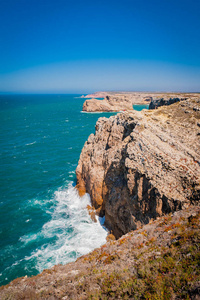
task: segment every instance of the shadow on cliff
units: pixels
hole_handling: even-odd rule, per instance
[[[155,219],[165,214],[181,209],[181,202],[177,200],[167,198],[165,195],[161,195],[155,186],[152,185],[151,180],[137,170],[135,169],[126,168],[125,161],[128,156],[127,151],[127,144],[121,151],[121,160],[112,162],[105,176],[104,181],[103,196],[102,215],[105,215],[105,224],[108,229],[112,231],[116,238],[118,238],[132,230],[134,230],[144,224],[148,224],[151,219]],[[125,132],[125,138],[127,135]]]

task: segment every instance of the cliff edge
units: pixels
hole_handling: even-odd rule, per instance
[[[167,106],[163,106],[155,110],[146,110],[142,112],[124,112],[109,118],[100,118],[96,125],[96,133],[90,135],[82,150],[76,171],[77,179],[77,187],[81,196],[86,192],[90,194],[93,207],[100,216],[105,216],[105,224],[117,238],[143,224],[147,224],[151,220],[171,212],[188,207],[192,204],[197,204],[200,199],[200,98],[195,97]]]

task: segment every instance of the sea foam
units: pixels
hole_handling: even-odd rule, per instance
[[[73,261],[80,256],[88,253],[106,242],[107,231],[102,225],[102,220],[97,219],[97,222],[93,222],[88,214],[87,205],[90,204],[90,196],[87,194],[80,198],[76,189],[70,184],[68,188],[59,190],[54,193],[54,208],[51,214],[51,218],[48,222],[44,224],[40,232],[31,236],[23,236],[23,243],[28,243],[37,239],[47,239],[51,240],[48,244],[44,244],[43,246],[32,253],[26,260],[36,260],[36,267],[40,273],[44,268],[49,268],[56,264],[64,264]]]
[[[27,145],[25,146],[29,146],[32,145],[36,143],[36,141],[33,142],[25,144]]]

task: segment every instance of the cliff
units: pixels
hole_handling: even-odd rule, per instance
[[[103,99],[105,100],[100,100],[94,99],[86,100],[83,105],[83,111],[92,112],[102,111],[107,112],[112,111],[116,111],[116,112],[124,110],[133,110],[133,107],[132,102],[129,97],[123,96],[117,97],[119,96],[107,96]]]
[[[152,99],[152,100],[149,106],[149,109],[155,109],[161,106],[170,105],[177,102],[185,100],[187,100],[187,98],[183,98],[179,97],[180,98],[176,97],[178,98],[170,98],[166,99],[162,98],[156,99]]]
[[[145,93],[109,93],[109,92],[106,94],[102,94],[104,98],[103,100],[99,100],[94,98],[86,100],[83,105],[83,111],[92,112],[102,111],[107,112],[117,112],[122,111],[133,110],[133,105],[136,104],[148,104],[152,99],[152,97]],[[90,96],[95,96],[95,94],[94,94]]]
[[[171,212],[188,207],[192,204],[197,204],[200,199],[200,103],[199,96],[192,99],[184,100],[168,106],[163,106],[156,110],[146,110],[142,112],[124,112],[108,119],[100,118],[96,125],[96,133],[90,135],[82,150],[76,171],[77,179],[77,185],[80,195],[88,192],[91,197],[92,204],[98,214],[105,217],[106,226],[112,231],[116,238],[136,228],[142,224],[146,224],[151,220]]]
[[[83,105],[83,111],[90,112],[116,112],[133,110],[133,105],[138,104],[150,104],[150,108],[156,108],[160,106],[167,105],[180,101],[188,99],[192,99],[199,96],[196,94],[166,93],[156,93],[126,92],[100,92],[92,94],[85,96],[93,98],[85,101]],[[96,98],[102,97],[105,99],[101,100],[95,99]]]
[[[0,299],[4,300],[8,299],[12,300],[31,299],[61,299],[65,300],[70,299],[78,300],[95,299],[157,299],[161,300],[168,299],[188,299],[195,300],[199,299],[200,291],[200,282],[199,259],[200,235],[199,229],[200,221],[200,210],[197,206],[177,212],[161,218],[139,229],[129,233],[118,240],[109,242],[87,255],[80,257],[76,262],[65,265],[58,265],[48,270],[44,270],[41,274],[29,278],[26,276],[15,280],[6,286],[0,287]]]

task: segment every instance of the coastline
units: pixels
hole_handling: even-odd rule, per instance
[[[153,103],[160,103],[159,105],[167,105],[165,104],[161,104],[161,100],[166,103],[171,104],[177,101],[182,101],[188,99],[192,99],[198,97],[198,93],[160,93],[144,92],[146,93],[140,92],[131,92],[127,93],[123,92],[102,92],[102,94],[96,93],[85,96],[83,97],[90,98],[86,100],[83,105],[83,111],[92,112],[98,112],[96,111],[110,112],[129,111],[133,110],[133,105],[147,105]],[[98,95],[104,96],[102,100],[96,99],[101,97]]]
[[[82,151],[77,169],[77,188],[90,193],[92,205],[100,217],[105,217],[105,225],[119,240],[115,241],[111,238],[106,244],[90,253],[77,259],[77,261],[63,266],[58,265],[44,271],[39,275],[30,278],[26,276],[15,280],[6,286],[2,286],[0,299],[5,299],[9,295],[15,299],[28,293],[29,297],[37,297],[41,299],[48,299],[49,295],[62,299],[66,296],[72,299],[80,299],[80,295],[84,295],[84,290],[79,286],[82,281],[84,286],[89,286],[90,291],[86,289],[85,300],[91,292],[98,297],[99,288],[106,278],[113,276],[117,269],[117,265],[123,270],[133,264],[133,269],[137,268],[137,262],[134,257],[138,255],[146,260],[147,256],[140,255],[144,249],[148,255],[163,258],[175,234],[182,239],[186,228],[193,230],[192,224],[187,223],[190,217],[197,218],[195,222],[199,223],[199,195],[198,184],[199,165],[200,161],[198,157],[199,122],[198,121],[200,100],[195,102],[188,99],[182,101],[150,111],[146,110],[142,112],[132,111],[123,112],[109,118],[100,118],[96,124],[96,133],[89,136]],[[141,210],[138,215],[130,214],[127,210],[126,204],[130,205],[128,198],[127,187],[131,189],[137,196],[130,201],[140,200],[139,204],[134,203],[137,210]],[[96,158],[98,162],[98,169],[101,165],[105,168],[107,163],[112,164],[108,175],[106,169],[102,173],[106,176],[101,187],[101,170],[96,169]],[[146,193],[150,195],[150,200],[154,199],[148,213]],[[114,285],[122,284],[119,278],[113,282],[114,291],[120,292]],[[190,290],[192,294],[195,289],[196,279],[193,279]],[[177,184],[180,178],[185,178],[184,184],[181,183],[182,189]],[[159,245],[165,245],[165,250],[158,252]],[[156,235],[163,232],[163,239],[159,239]],[[125,272],[127,280],[132,280],[129,273]],[[137,172],[136,177],[131,177],[135,168]],[[72,281],[77,293],[71,287],[70,282]],[[152,143],[154,148],[144,149]],[[155,245],[153,253],[149,245]],[[128,260],[126,256],[130,247],[132,254],[128,253]],[[196,248],[196,239],[191,243]],[[187,129],[190,134],[186,139]],[[86,153],[92,160],[87,160]],[[173,155],[173,162],[168,158]],[[132,185],[137,182],[137,189]],[[151,191],[144,193],[144,188]],[[130,216],[134,223],[129,222]],[[129,144],[134,142],[134,148]],[[194,234],[200,234],[197,229]],[[143,210],[143,203],[147,207]],[[178,231],[182,227],[182,234]],[[158,200],[161,194],[162,201]],[[58,279],[61,284],[56,284]],[[102,272],[103,276],[97,276]],[[188,246],[191,241],[187,240]],[[98,140],[100,135],[102,141]],[[151,161],[147,158],[149,154]],[[165,279],[167,274],[163,273]],[[171,178],[172,182],[167,181]],[[104,290],[106,296],[107,290]]]

